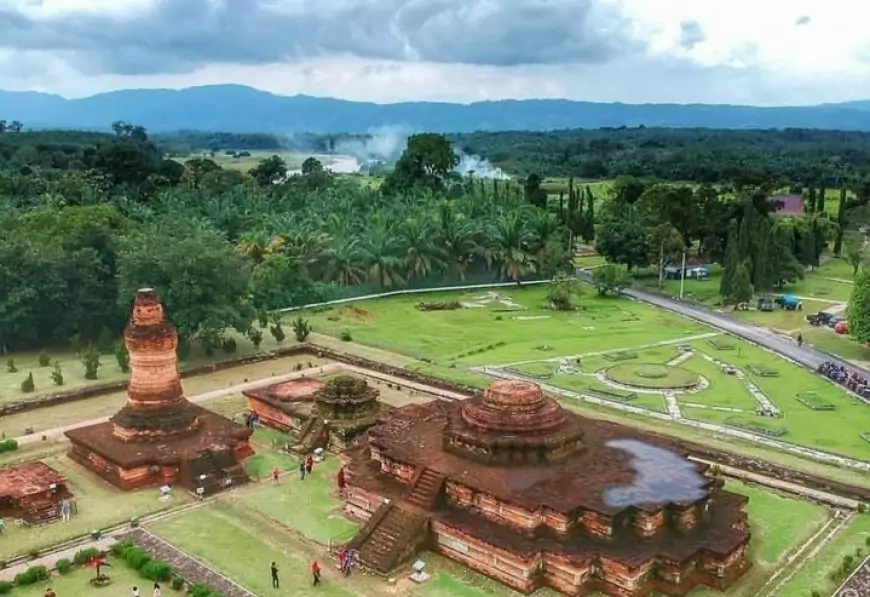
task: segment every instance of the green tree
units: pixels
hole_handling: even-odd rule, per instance
[[[176,217],[158,221],[133,233],[123,240],[118,258],[119,301],[127,308],[137,289],[144,287],[154,287],[166,306],[168,315],[177,328],[180,336],[188,340],[198,338],[206,345],[216,346],[215,342],[231,327],[242,333],[249,329],[255,312],[247,300],[249,275],[249,268],[220,232],[204,222]]]
[[[548,200],[548,195],[546,190],[542,188],[543,177],[536,173],[532,173],[525,178],[524,189],[526,202],[534,206],[542,209],[546,209]]]
[[[294,319],[292,324],[295,337],[298,342],[305,342],[307,339],[311,331],[311,327],[309,321],[300,316]]]
[[[846,313],[848,321],[850,336],[857,341],[864,343],[870,342],[870,269],[862,269],[856,274]]]
[[[576,277],[569,275],[558,275],[552,279],[547,288],[547,301],[554,309],[563,311],[572,310],[574,307],[574,300],[582,294],[582,289],[580,284]]]
[[[441,192],[445,190],[447,180],[459,164],[460,158],[454,151],[450,142],[444,135],[432,133],[413,134],[408,140],[407,146],[393,170],[385,179],[382,189],[387,196],[419,189],[427,189],[434,192]]]
[[[732,283],[732,290],[731,294],[728,298],[732,303],[739,304],[750,302],[754,293],[749,272],[749,268],[748,263],[744,262],[739,264],[735,272]]]
[[[264,260],[253,267],[249,282],[250,302],[257,311],[270,311],[290,307],[315,303],[322,299],[322,291],[319,285],[312,281],[304,267],[296,260],[292,259],[281,253],[268,255]]]
[[[621,205],[616,202],[612,202],[602,211],[596,235],[596,251],[610,262],[625,265],[629,271],[637,267],[645,267],[649,262],[649,248],[647,231],[641,216],[634,205]]]
[[[614,264],[607,264],[603,266],[595,268],[592,272],[592,282],[601,296],[620,292],[624,288],[630,285],[631,281],[631,276],[628,271],[624,268]]]
[[[129,372],[130,368],[130,359],[129,354],[123,341],[117,344],[115,351],[115,357],[121,371],[125,373]]]
[[[734,291],[733,279],[740,264],[739,256],[738,241],[738,226],[736,220],[731,220],[728,229],[727,241],[725,253],[724,269],[722,277],[720,281],[719,295],[724,298],[728,298],[732,296]]]
[[[90,380],[96,380],[98,377],[98,371],[101,365],[100,360],[100,353],[95,347],[91,346],[81,354],[81,361],[85,368],[84,378]]]
[[[857,274],[860,267],[864,264],[866,257],[864,246],[864,238],[858,235],[851,235],[846,237],[844,249],[844,257],[851,266],[853,270],[853,277]]]
[[[288,170],[286,162],[279,155],[273,155],[261,161],[249,171],[249,175],[254,179],[259,186],[264,187],[269,187],[283,181],[288,176]]]

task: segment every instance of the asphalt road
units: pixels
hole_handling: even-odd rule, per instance
[[[798,347],[793,340],[741,321],[733,317],[698,306],[634,288],[625,288],[621,294],[691,318],[759,345],[786,357],[815,371],[822,362],[831,361],[870,379],[870,370],[849,363],[831,354],[806,345]],[[591,280],[591,273],[582,270],[579,276],[587,281]]]

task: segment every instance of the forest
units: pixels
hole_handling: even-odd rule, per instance
[[[515,281],[556,277],[572,271],[573,249],[580,240],[591,244],[614,265],[601,269],[596,282],[603,291],[625,284],[633,269],[674,261],[686,249],[725,265],[722,293],[727,301],[742,302],[755,291],[765,292],[803,275],[804,268],[816,266],[826,245],[843,252],[844,215],[833,219],[823,210],[823,200],[807,202],[806,217],[784,218],[771,215],[776,208],[767,198],[780,180],[772,174],[734,177],[724,185],[692,185],[622,174],[605,197],[572,179],[562,197],[548,196],[538,172],[516,181],[472,179],[454,173],[459,160],[448,137],[437,134],[412,135],[401,158],[380,186],[360,184],[360,177],[333,175],[312,157],[292,176],[280,156],[264,159],[248,173],[226,170],[205,156],[175,161],[139,126],[118,121],[110,135],[67,131],[9,132],[0,135],[0,335],[0,350],[9,351],[68,343],[83,344],[110,341],[121,332],[134,290],[145,285],[158,288],[182,337],[182,349],[195,339],[211,350],[223,344],[228,328],[249,334],[254,342],[262,332],[251,322],[269,320],[274,310],[380,289],[444,285],[462,281]],[[859,207],[869,194],[841,185],[840,214]],[[277,319],[272,333],[284,334]]]

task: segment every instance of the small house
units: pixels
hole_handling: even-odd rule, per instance
[[[66,478],[41,461],[37,461],[0,468],[0,517],[21,519],[30,524],[38,524],[59,519],[61,502],[71,497]]]

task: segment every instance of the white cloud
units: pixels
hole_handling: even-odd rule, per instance
[[[450,101],[542,97],[566,97],[593,101],[806,104],[870,97],[870,35],[863,29],[870,16],[870,6],[848,0],[794,0],[790,3],[750,0],[563,0],[558,3],[543,0],[407,0],[394,18],[382,19],[397,0],[287,0],[281,3],[247,0],[0,0],[0,88],[49,90],[73,97],[126,87],[179,87],[216,83],[241,83],[283,94],[326,95],[381,102],[423,99]],[[318,30],[305,39],[265,25],[264,14],[291,24],[300,19]],[[214,39],[241,31],[249,35],[262,30],[261,40],[229,39],[216,49]],[[579,12],[573,21],[564,23],[569,4]],[[197,21],[194,3],[211,16]],[[280,14],[268,11],[280,5]]]

